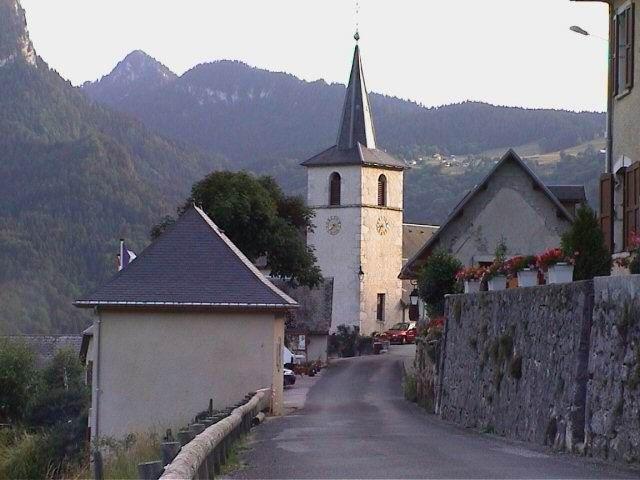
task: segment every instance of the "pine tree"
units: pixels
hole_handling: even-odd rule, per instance
[[[562,248],[566,255],[575,255],[575,261],[574,280],[581,280],[591,279],[596,276],[606,276],[611,274],[611,255],[605,244],[604,236],[596,216],[592,209],[587,206],[583,206],[578,211],[572,227],[562,237]]]

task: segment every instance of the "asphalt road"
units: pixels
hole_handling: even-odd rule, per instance
[[[443,422],[403,399],[401,388],[402,350],[395,349],[391,354],[340,360],[324,371],[308,392],[304,407],[283,417],[269,420],[253,432],[243,457],[246,467],[232,474],[232,478],[537,478],[640,478],[640,472],[628,472],[570,455],[553,454],[547,450],[459,428]]]

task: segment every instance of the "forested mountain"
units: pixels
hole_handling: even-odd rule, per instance
[[[238,61],[220,61],[198,65],[179,77],[166,75],[165,68],[149,56],[146,65],[156,65],[154,82],[145,80],[150,72],[130,75],[140,81],[127,81],[128,88],[136,95],[123,96],[121,81],[123,64],[131,64],[126,59],[100,81],[83,85],[85,92],[100,102],[129,113],[141,120],[148,126],[170,137],[222,154],[231,160],[234,167],[274,174],[289,191],[304,191],[304,170],[297,166],[299,162],[333,144],[337,133],[338,117],[344,94],[344,86],[321,81],[307,82],[285,73],[276,73],[254,68]],[[452,154],[476,154],[489,149],[506,148],[534,142],[538,143],[543,151],[552,151],[576,145],[603,134],[605,123],[604,114],[500,107],[482,103],[468,102],[436,108],[425,108],[415,103],[377,94],[370,94],[379,144],[397,156],[407,160],[438,152]],[[145,54],[136,52],[137,58]]]
[[[71,305],[72,300],[113,273],[119,236],[126,237],[134,250],[146,243],[150,226],[163,214],[174,212],[175,205],[187,195],[190,185],[207,172],[222,166],[222,161],[210,154],[199,153],[149,132],[140,122],[96,104],[53,71],[36,53],[28,37],[24,12],[15,0],[0,0],[0,334],[20,332],[80,331],[89,317]]]

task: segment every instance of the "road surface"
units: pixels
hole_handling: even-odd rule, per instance
[[[323,372],[307,392],[306,387],[313,379],[305,379],[297,388],[286,392],[301,407],[280,418],[272,419],[253,431],[243,458],[246,466],[232,474],[231,478],[245,479],[254,478],[640,478],[640,473],[617,469],[574,456],[554,454],[545,449],[459,428],[446,423],[404,400],[401,389],[401,374],[403,357],[411,346],[394,348],[390,354],[339,360]]]

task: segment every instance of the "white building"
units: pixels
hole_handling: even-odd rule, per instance
[[[308,235],[308,243],[314,247],[323,275],[334,278],[334,290],[331,328],[333,332],[340,325],[359,326],[363,335],[381,331],[402,319],[402,281],[397,278],[402,267],[403,231],[403,173],[405,164],[376,147],[375,132],[362,67],[359,48],[356,44],[336,145],[301,163],[307,168],[308,182],[308,205],[316,210],[316,230]]]

